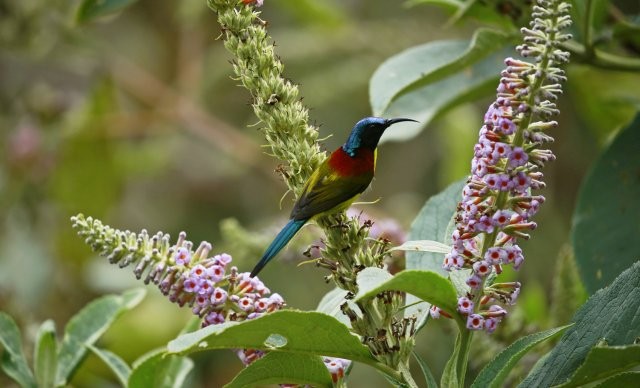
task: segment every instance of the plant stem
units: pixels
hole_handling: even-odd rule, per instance
[[[594,13],[594,8],[592,0],[585,0],[585,7],[584,28],[583,33],[585,48],[585,54],[586,58],[592,58],[595,56],[595,52],[593,44],[593,28],[592,28]]]
[[[383,363],[376,361],[372,359],[370,363],[362,360],[362,362],[374,368],[398,381],[403,381],[404,378],[401,372]]]
[[[266,24],[252,6],[236,0],[207,0],[210,8],[217,12],[225,47],[234,55],[233,66],[237,80],[251,93],[254,112],[261,122],[270,153],[285,164],[277,169],[282,175],[289,190],[299,197],[308,178],[316,167],[326,158],[317,141],[318,133],[316,128],[308,124],[308,110],[300,103],[298,87],[282,76],[284,66],[277,56],[266,30]],[[323,258],[327,260],[327,266],[335,268],[330,276],[339,287],[353,294],[357,293],[357,273],[367,267],[381,267],[386,253],[385,246],[380,247],[367,241],[369,226],[364,226],[354,219],[350,219],[343,213],[318,219],[318,224],[324,229],[326,236]],[[379,363],[372,361],[372,366],[399,381],[413,382],[410,376],[402,376],[397,369],[398,365],[407,361],[414,343],[407,340],[394,322],[394,314],[401,307],[402,299],[399,294],[385,294],[383,298],[376,297],[358,304],[361,314],[357,325],[352,325],[352,331],[361,336]]]
[[[412,376],[409,368],[408,363],[401,362],[398,368],[403,380],[403,382],[407,383],[409,387],[413,388],[417,388],[418,386]]]

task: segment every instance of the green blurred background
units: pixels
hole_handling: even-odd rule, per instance
[[[184,229],[193,242],[211,241],[216,252],[228,251],[241,271],[249,270],[266,244],[287,218],[292,196],[283,197],[284,186],[274,171],[279,163],[264,154],[263,141],[246,93],[231,77],[230,57],[221,44],[216,15],[207,9],[205,0],[176,2],[141,0],[117,15],[82,25],[73,20],[79,1],[3,0],[0,5],[0,307],[22,325],[27,344],[42,320],[54,318],[59,332],[73,314],[98,295],[139,286],[130,269],[111,268],[104,259],[95,256],[70,227],[69,217],[81,211],[119,229],[165,231],[174,236]],[[370,114],[367,80],[387,57],[418,44],[439,39],[469,38],[478,24],[468,20],[448,27],[446,11],[430,6],[407,7],[402,1],[268,0],[262,11],[285,67],[285,75],[300,85],[301,93],[327,150],[337,148],[355,121]],[[573,64],[568,69],[569,82],[559,104],[562,111],[552,147],[559,160],[545,168],[547,200],[537,218],[539,226],[530,242],[523,243],[528,262],[516,277],[525,284],[513,320],[525,331],[547,327],[553,267],[568,237],[577,190],[593,158],[613,133],[634,116],[633,102],[640,99],[637,76]],[[460,105],[439,115],[419,136],[407,142],[383,144],[379,152],[377,178],[362,200],[382,200],[362,208],[375,218],[394,218],[406,231],[425,200],[468,172],[473,147],[485,108],[491,100],[492,86],[478,103]],[[175,337],[191,314],[169,303],[151,286],[149,295],[140,307],[122,317],[99,343],[129,361]],[[311,228],[261,275],[271,291],[280,293],[292,308],[313,310],[324,293],[332,288],[323,281],[324,272],[311,265],[296,267],[306,246],[319,235]],[[233,354],[223,351],[197,355],[192,386],[215,387],[229,381],[242,366]],[[418,337],[418,352],[428,360],[437,378],[451,350],[454,333],[446,323],[430,324]],[[98,360],[90,355],[73,382],[74,387],[114,387],[116,380]],[[383,380],[364,367],[356,367],[353,387],[383,384]],[[10,383],[1,375],[0,386]],[[619,2],[622,9],[633,1]]]

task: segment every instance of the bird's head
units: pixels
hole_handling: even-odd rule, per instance
[[[416,122],[415,120],[404,118],[387,119],[376,117],[369,117],[362,119],[355,124],[346,142],[342,147],[345,152],[351,156],[354,156],[356,151],[361,148],[367,148],[374,150],[377,146],[382,135],[387,128],[395,123],[409,121]]]

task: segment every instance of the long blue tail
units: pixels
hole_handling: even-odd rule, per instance
[[[251,272],[250,277],[256,276],[268,262],[274,258],[294,236],[308,220],[307,219],[299,220],[293,220],[292,218],[278,234],[267,249],[260,260]]]

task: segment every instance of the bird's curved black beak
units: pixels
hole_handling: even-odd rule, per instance
[[[395,118],[391,119],[387,119],[385,123],[387,127],[396,123],[403,122],[415,122],[417,123],[418,121],[412,119],[406,118]]]

